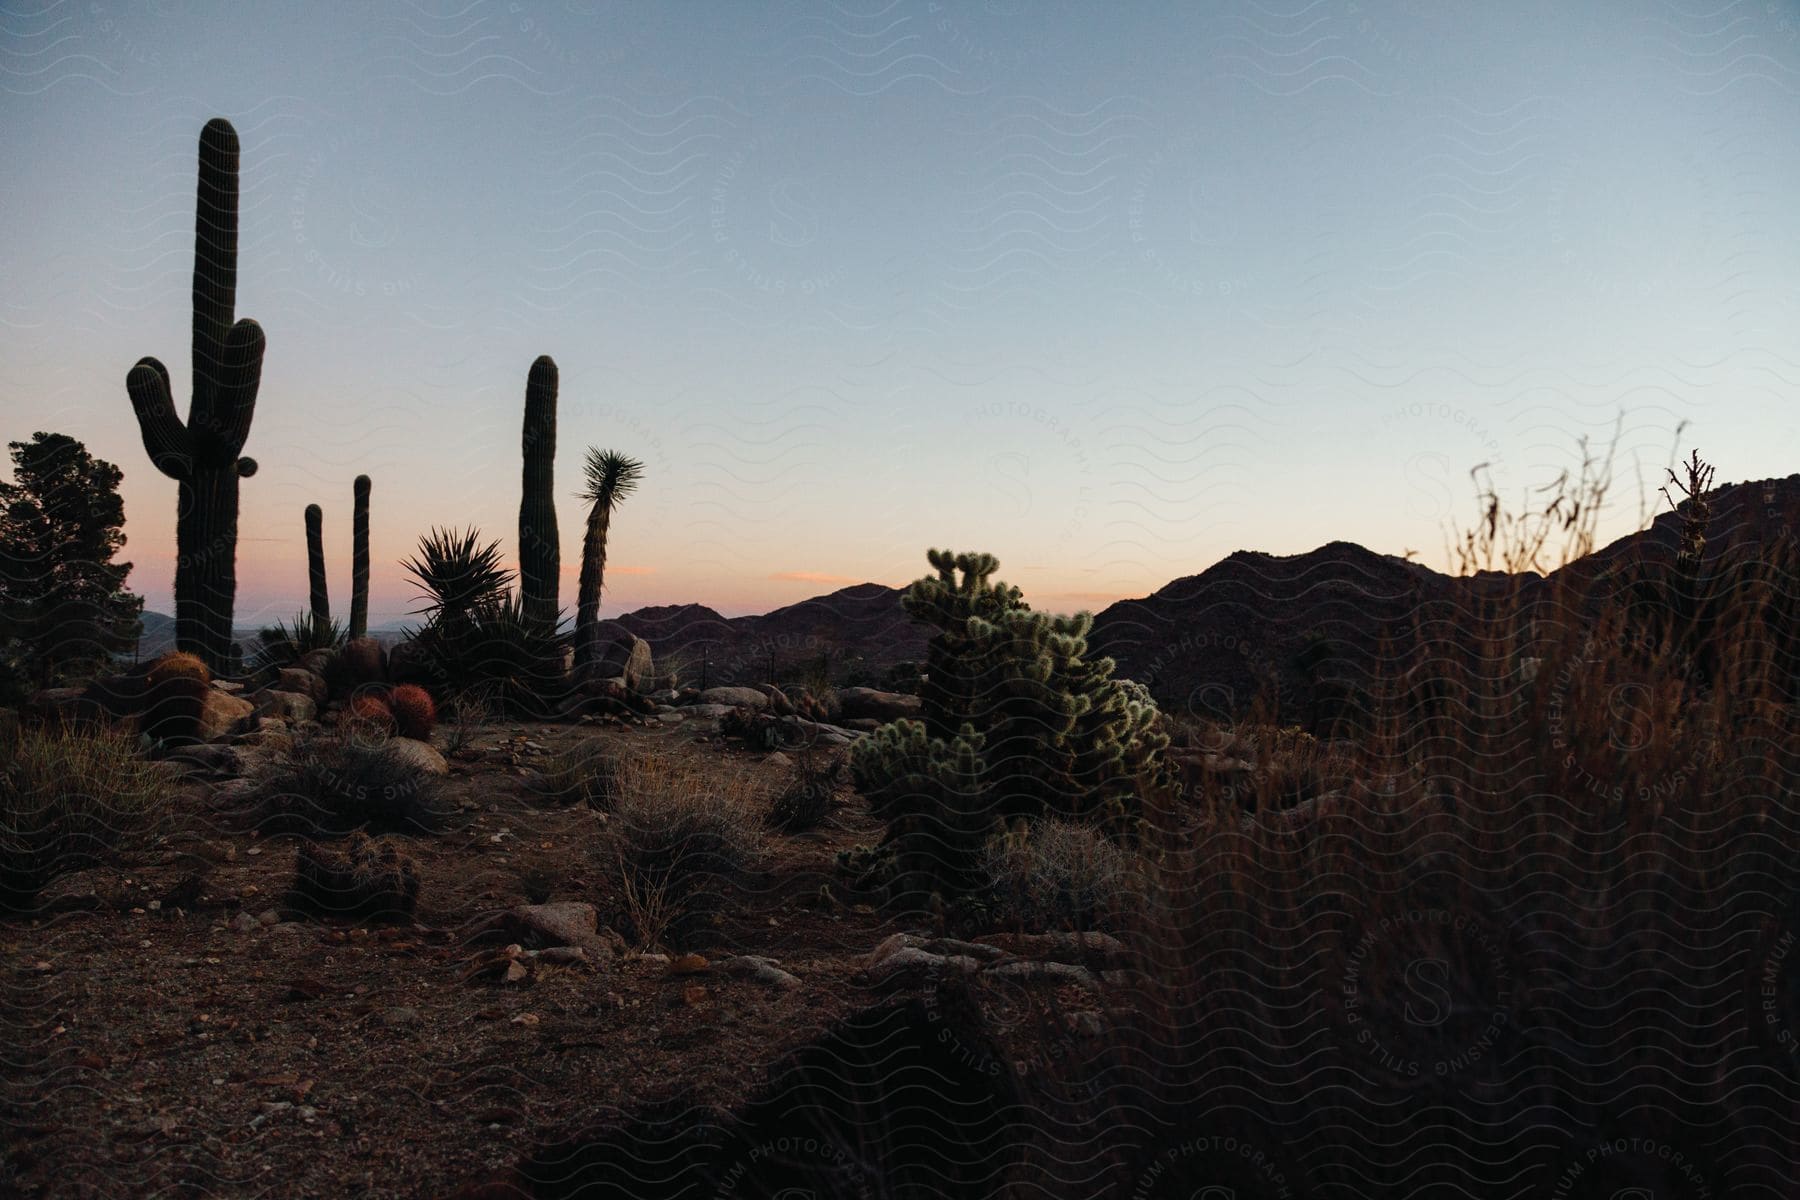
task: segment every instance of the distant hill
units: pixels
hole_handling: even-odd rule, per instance
[[[1120,673],[1145,683],[1164,707],[1215,717],[1240,716],[1257,697],[1273,705],[1278,720],[1317,725],[1338,712],[1345,690],[1366,684],[1382,666],[1415,661],[1416,652],[1458,657],[1474,666],[1472,630],[1485,601],[1513,593],[1527,606],[1547,600],[1555,583],[1581,584],[1633,561],[1655,568],[1672,565],[1680,542],[1681,515],[1665,511],[1645,530],[1631,533],[1547,576],[1490,572],[1460,578],[1342,541],[1286,558],[1240,550],[1198,575],[1173,581],[1145,599],[1118,602],[1097,614],[1091,645],[1116,660]],[[1713,492],[1706,558],[1756,553],[1800,530],[1800,474],[1784,479],[1723,486]]]
[[[1489,572],[1461,578],[1343,541],[1289,557],[1239,550],[1199,574],[1174,580],[1147,597],[1117,602],[1096,615],[1091,646],[1116,660],[1121,674],[1145,683],[1165,707],[1222,717],[1242,714],[1258,695],[1275,704],[1278,718],[1311,725],[1331,706],[1335,688],[1369,678],[1379,667],[1421,649],[1448,652],[1470,645],[1470,624],[1486,599],[1513,592],[1529,601],[1566,577],[1578,582],[1633,561],[1653,566],[1671,563],[1679,546],[1681,516],[1665,511],[1645,530],[1627,535],[1547,577]],[[647,640],[660,664],[681,665],[683,681],[714,684],[790,679],[824,666],[834,682],[877,681],[895,663],[923,661],[929,631],[903,614],[900,588],[865,582],[758,615],[729,618],[699,603],[653,606],[628,612],[608,623]],[[1800,475],[1715,488],[1706,555],[1751,554],[1800,530]],[[173,618],[147,611],[140,653],[147,657],[173,647]],[[396,620],[374,627],[371,633],[390,646],[417,622]],[[246,650],[255,645],[255,629],[237,630]]]
[[[836,683],[854,677],[874,678],[896,662],[922,659],[928,631],[912,622],[900,608],[901,589],[865,582],[759,615],[729,618],[699,604],[648,607],[624,614],[611,623],[646,640],[659,663],[683,662],[683,680],[698,681],[704,672],[708,684],[764,682],[771,677],[788,678],[822,666]]]

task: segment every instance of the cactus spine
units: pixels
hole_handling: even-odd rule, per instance
[[[369,576],[370,567],[369,544],[369,509],[371,481],[367,475],[359,475],[354,481],[352,592],[348,637],[357,639],[367,634]]]
[[[322,541],[322,511],[319,505],[311,504],[306,507],[304,515],[307,541],[310,609],[315,630],[330,625],[330,610]]]
[[[558,620],[558,602],[560,559],[557,520],[553,492],[558,371],[550,356],[540,356],[532,365],[528,378],[522,438],[522,494],[519,518],[520,581],[525,615],[549,627]]]
[[[232,671],[237,666],[232,630],[240,479],[255,474],[256,461],[240,455],[253,419],[265,348],[263,331],[253,319],[234,320],[238,233],[239,141],[230,122],[217,117],[205,126],[199,138],[195,256],[192,283],[192,396],[186,424],[176,415],[169,372],[157,358],[142,357],[127,375],[127,388],[151,462],[179,485],[175,590],[177,647],[199,655],[214,671]]]

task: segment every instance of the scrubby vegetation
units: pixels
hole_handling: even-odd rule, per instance
[[[1164,783],[1167,736],[1157,725],[1157,709],[1141,686],[1113,677],[1113,661],[1086,655],[1091,614],[1061,617],[1031,612],[1016,588],[990,579],[999,564],[991,555],[932,551],[928,558],[939,574],[915,581],[902,600],[908,613],[934,627],[921,694],[924,719],[895,721],[855,747],[851,761],[854,781],[889,827],[884,864],[896,893],[914,897],[935,892],[956,896],[979,887],[978,857],[990,836],[1013,820],[1057,817],[1097,824],[1127,841],[1137,836],[1143,790]]]
[[[413,914],[421,887],[418,864],[391,841],[372,839],[361,833],[354,833],[342,851],[311,841],[303,843],[296,852],[295,875],[290,900],[301,909],[324,916],[353,919],[398,919]]]
[[[256,827],[266,833],[300,833],[313,836],[338,836],[357,830],[414,834],[438,834],[449,828],[455,811],[443,795],[439,780],[416,763],[403,747],[374,736],[350,738],[315,736],[297,745],[292,754],[278,758],[256,782],[256,804],[251,815]]]
[[[538,792],[554,804],[582,804],[599,811],[611,811],[621,792],[623,768],[620,751],[598,740],[583,740],[549,756],[540,771]]]
[[[846,760],[838,755],[821,754],[808,750],[800,753],[790,780],[775,796],[770,806],[767,819],[771,828],[786,834],[804,833],[817,828],[830,810]]]
[[[662,756],[647,753],[621,764],[619,788],[601,855],[604,865],[616,872],[625,896],[626,935],[647,948],[669,941],[679,948],[691,944],[722,908],[728,886],[757,858],[762,846],[760,814],[764,803],[752,782],[741,772],[724,769],[705,770]]]
[[[55,730],[27,730],[0,740],[0,911],[14,912],[31,908],[46,885],[61,875],[93,865],[120,842],[153,829],[169,810],[172,784],[166,771],[138,755],[134,740],[112,734],[76,734]]]

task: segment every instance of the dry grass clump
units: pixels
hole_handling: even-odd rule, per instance
[[[797,834],[814,830],[821,824],[829,810],[839,781],[843,774],[844,760],[842,756],[801,751],[791,778],[770,804],[766,817],[769,827],[785,834]]]
[[[341,852],[311,841],[301,845],[296,854],[295,875],[290,898],[296,907],[324,916],[358,919],[398,919],[413,914],[420,890],[419,864],[390,841],[373,839],[356,832]]]
[[[1501,1163],[1518,1194],[1553,1191],[1573,1168],[1582,1194],[1612,1194],[1682,1154],[1705,1178],[1708,1195],[1779,1189],[1800,1164],[1800,1070],[1790,1048],[1800,1032],[1800,878],[1800,715],[1794,706],[1794,658],[1782,649],[1780,584],[1736,589],[1706,609],[1704,679],[1669,635],[1651,636],[1616,578],[1572,572],[1553,594],[1498,596],[1464,616],[1474,652],[1434,663],[1446,686],[1427,696],[1398,678],[1380,690],[1381,719],[1339,801],[1293,824],[1213,819],[1166,842],[1139,940],[1163,956],[1150,1008],[1159,1052],[1142,1062],[1170,1111],[1236,1112],[1288,1145],[1306,1144],[1307,1177],[1293,1187],[1387,1190],[1370,1164],[1405,1161],[1407,1189],[1490,1194]],[[1487,509],[1466,561],[1532,569],[1547,562],[1554,531],[1566,531],[1574,554],[1592,546],[1593,492],[1549,502],[1533,521]],[[1590,1148],[1625,1134],[1649,1150],[1595,1164]],[[1767,549],[1765,580],[1795,579],[1792,547]],[[1513,667],[1525,653],[1543,659],[1535,678],[1524,682]]]
[[[0,911],[23,911],[34,903],[44,887],[63,874],[92,866],[124,839],[153,827],[167,815],[173,793],[170,774],[161,765],[145,761],[137,752],[136,740],[108,733],[90,735],[28,728],[0,745]]]
[[[297,745],[292,753],[277,760],[258,778],[252,819],[263,833],[300,833],[309,836],[339,836],[358,829],[413,834],[436,834],[449,829],[455,809],[446,797],[438,777],[423,770],[399,746],[380,739],[315,736]]]
[[[763,851],[763,815],[768,800],[749,772],[735,767],[699,764],[655,754],[642,754],[619,762],[618,790],[602,849],[603,861],[618,872],[630,937],[646,949],[666,941],[687,945],[721,913],[726,890]]]
[[[1104,928],[1114,924],[1142,899],[1145,883],[1144,864],[1135,853],[1120,846],[1090,825],[1048,818],[995,837],[985,847],[982,866],[994,903],[994,915],[1003,923],[1032,932]]]
[[[548,756],[540,770],[537,791],[549,802],[559,805],[585,805],[598,811],[610,812],[618,800],[627,763],[641,756],[641,752],[596,736],[590,736],[574,742]]]

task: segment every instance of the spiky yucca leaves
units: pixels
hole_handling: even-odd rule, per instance
[[[617,505],[635,491],[642,477],[643,467],[640,462],[618,452],[590,447],[585,465],[586,485],[579,497],[590,505],[584,538],[575,631],[576,667],[578,671],[592,664],[598,658],[597,633],[611,515]]]
[[[892,722],[854,748],[852,776],[889,828],[887,842],[897,856],[902,891],[925,885],[953,894],[975,886],[977,858],[989,834],[1002,822],[1049,816],[1100,824],[1116,837],[1136,834],[1139,794],[1167,777],[1161,759],[1168,739],[1157,727],[1155,706],[1141,687],[1112,677],[1113,661],[1086,657],[1091,615],[1061,617],[1031,612],[1016,588],[990,580],[999,563],[990,555],[931,551],[929,559],[939,574],[916,581],[902,599],[907,613],[938,628],[928,647],[921,719]]]
[[[421,538],[416,556],[402,563],[420,587],[422,604],[415,612],[434,624],[452,624],[468,617],[477,608],[505,594],[512,584],[513,573],[504,567],[497,540],[481,546],[479,530],[472,528],[459,532],[436,528]]]
[[[232,630],[236,583],[235,564],[240,480],[256,473],[256,460],[241,455],[254,415],[265,348],[264,332],[253,319],[234,320],[238,248],[239,138],[229,121],[217,117],[206,124],[200,136],[192,300],[192,398],[186,422],[176,415],[169,371],[154,357],[141,358],[128,374],[127,387],[147,453],[158,470],[179,483],[175,589],[177,645],[200,655],[214,671],[229,672],[238,667]]]
[[[336,648],[346,640],[345,627],[332,619],[320,624],[309,611],[296,614],[291,623],[278,622],[259,630],[257,668],[290,666],[296,663],[307,653],[315,650]]]

